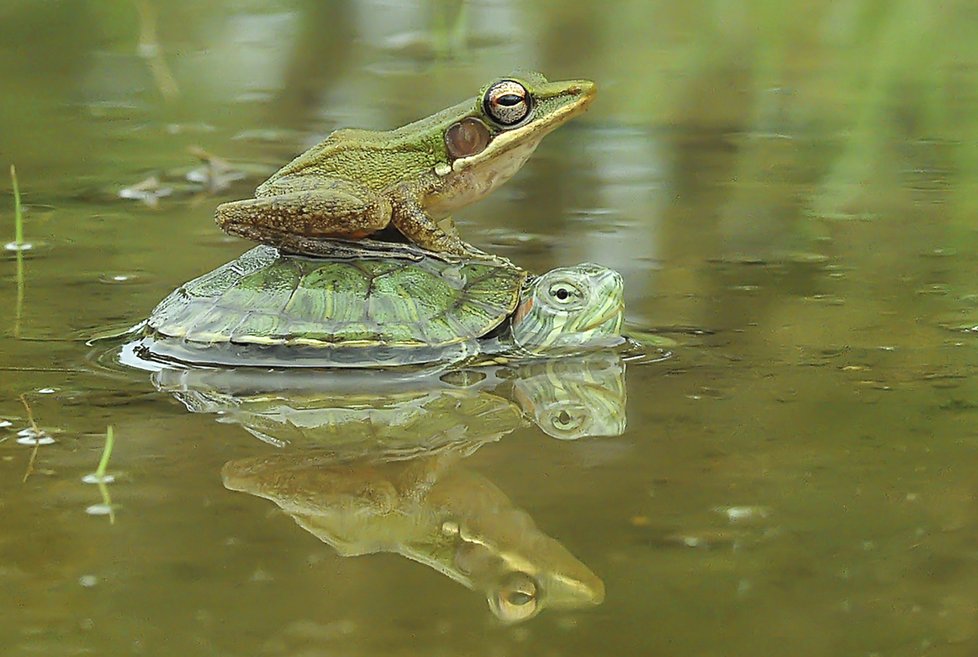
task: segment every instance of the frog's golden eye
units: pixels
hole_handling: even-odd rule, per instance
[[[531,111],[531,96],[523,85],[513,80],[504,80],[494,84],[487,90],[483,99],[484,111],[492,120],[505,127],[513,126],[527,118]]]
[[[453,159],[475,155],[483,151],[489,143],[490,135],[487,127],[480,119],[469,117],[450,126],[445,133],[445,142],[448,152]]]
[[[539,610],[539,588],[535,580],[527,574],[520,572],[514,572],[506,576],[500,584],[497,591],[489,597],[490,608],[496,616],[505,622],[513,623],[525,620],[535,615]]]

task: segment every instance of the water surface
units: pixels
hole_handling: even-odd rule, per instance
[[[963,2],[819,2],[787,12],[780,3],[617,3],[474,3],[288,2],[224,2],[5,3],[0,11],[0,162],[16,164],[27,210],[22,302],[13,252],[0,258],[0,420],[0,520],[0,639],[5,655],[416,655],[421,654],[972,655],[978,645],[978,508],[976,502],[978,287],[978,189],[978,33],[974,7]],[[453,502],[490,499],[519,521],[485,531],[547,537],[545,557],[604,594],[572,608],[546,608],[525,623],[501,623],[480,588],[398,553],[350,556],[299,525],[276,500],[251,493],[227,473],[288,452],[254,416],[217,411],[146,371],[104,366],[85,339],[139,322],[174,287],[239,255],[251,245],[221,235],[210,219],[217,202],[246,196],[274,168],[337,126],[392,128],[470,96],[487,80],[520,67],[597,80],[600,95],[587,115],[548,137],[522,172],[490,198],[458,214],[466,238],[536,271],[591,259],[624,274],[631,330],[669,344],[669,360],[624,364],[622,434],[558,440],[531,420],[508,379],[461,392],[433,392],[412,407],[423,446],[397,444],[434,464]],[[192,146],[227,159],[246,175],[216,190],[182,182],[199,163]],[[384,503],[384,487],[349,464],[371,456],[367,439],[337,421],[356,490]],[[99,515],[102,493],[81,479],[96,468],[109,424],[117,437],[109,468],[113,516]],[[330,392],[329,403],[364,413],[404,402],[370,390],[365,400]],[[39,428],[56,440],[36,450],[16,439],[31,423],[22,396]],[[12,238],[12,198],[5,182],[0,207],[4,243]],[[138,201],[118,194],[156,175]]]

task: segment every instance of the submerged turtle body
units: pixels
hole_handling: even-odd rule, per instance
[[[527,273],[503,258],[447,260],[408,245],[337,247],[337,256],[323,259],[280,254],[274,247],[258,246],[239,258],[176,289],[156,307],[147,322],[149,334],[143,342],[151,354],[187,362],[244,365],[385,366],[456,359],[484,350],[477,341],[486,337],[496,337],[496,351],[510,347],[559,346],[566,332],[564,319],[551,317],[527,283]],[[611,299],[592,304],[599,325],[582,327],[586,331],[617,332],[621,321],[621,278],[614,272],[589,264],[562,288],[551,283],[544,293],[555,295],[557,305],[575,302],[575,295],[586,294],[585,284],[592,279],[610,279]],[[524,326],[522,341],[511,326],[518,321]],[[581,310],[591,315],[584,299],[576,299]]]

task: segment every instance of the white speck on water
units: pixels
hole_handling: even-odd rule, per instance
[[[16,252],[19,251],[23,252],[32,250],[35,246],[31,243],[27,242],[16,243],[18,242],[9,242],[4,245],[5,250],[12,251]]]
[[[51,394],[56,392],[56,388],[47,387],[46,388],[42,388],[36,391],[40,394]]]
[[[142,272],[134,271],[110,271],[98,274],[98,280],[103,283],[110,284],[116,284],[133,282],[137,282],[143,278]]]
[[[0,419],[0,428],[6,428],[12,426],[12,422],[8,420]]]
[[[95,473],[91,473],[82,477],[82,482],[88,484],[107,484],[115,482],[115,476],[111,474],[99,475]]]
[[[79,577],[79,584],[83,587],[88,588],[93,588],[98,583],[98,579],[95,575],[87,574]]]
[[[725,515],[730,522],[739,522],[767,517],[769,513],[768,508],[757,506],[730,506],[728,507],[717,507],[713,510],[724,515]]]
[[[86,508],[85,512],[89,515],[98,516],[103,516],[110,515],[113,511],[112,505],[101,503],[92,505]]]
[[[18,437],[17,442],[18,444],[31,446],[38,445],[49,445],[56,442],[53,438],[42,431],[38,433],[32,428],[25,428],[17,433]]]

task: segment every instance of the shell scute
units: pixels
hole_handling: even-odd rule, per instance
[[[348,322],[362,321],[364,304],[370,289],[370,280],[363,272],[344,263],[335,262],[307,270],[299,281],[290,301],[283,311],[293,318],[313,322],[327,322],[338,325]]]

